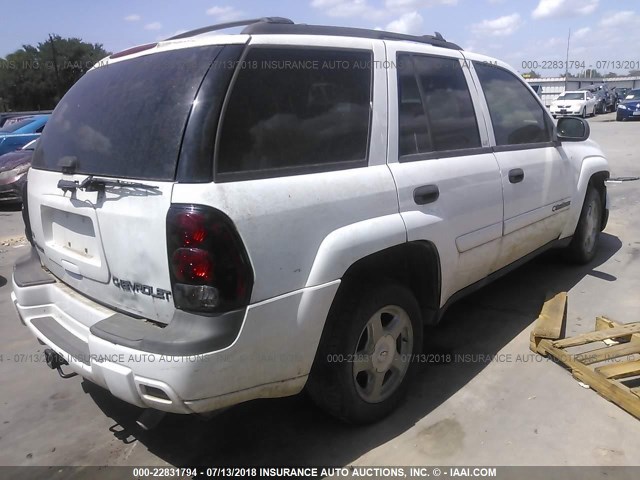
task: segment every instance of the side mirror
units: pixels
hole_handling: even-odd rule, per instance
[[[581,118],[575,117],[562,117],[558,120],[556,129],[558,141],[572,141],[576,142],[583,141],[589,138],[590,134],[590,127],[587,121]]]

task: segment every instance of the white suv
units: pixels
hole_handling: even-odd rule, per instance
[[[223,35],[209,33],[228,25],[209,27],[110,56],[85,75],[62,99],[43,133],[28,178],[28,208],[34,249],[15,266],[12,297],[22,321],[45,346],[51,368],[72,370],[135,406],[177,413],[202,413],[256,398],[294,395],[306,388],[317,403],[334,415],[352,422],[373,421],[390,412],[401,400],[422,345],[423,325],[434,324],[453,301],[554,245],[565,247],[573,259],[587,263],[595,254],[598,236],[607,221],[607,162],[581,118],[562,118],[556,126],[537,96],[514,70],[500,61],[463,51],[440,36],[409,36],[379,31],[294,24],[286,19],[268,18],[249,22],[241,34]]]

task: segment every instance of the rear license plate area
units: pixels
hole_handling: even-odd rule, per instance
[[[46,246],[65,256],[71,257],[96,266],[100,264],[99,242],[92,219],[87,216],[65,211],[50,207],[42,206],[42,220]]]

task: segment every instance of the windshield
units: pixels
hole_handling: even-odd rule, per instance
[[[26,119],[20,120],[16,122],[11,123],[8,125],[3,126],[0,130],[1,133],[12,133],[21,128],[33,122],[35,120],[32,118],[28,118]],[[10,119],[7,121],[10,122]]]
[[[585,95],[585,93],[575,92],[569,92],[563,94],[558,97],[558,100],[583,100]]]
[[[75,173],[127,178],[166,181],[174,179],[184,129],[200,84],[219,51],[220,46],[206,46],[161,52],[115,63],[91,70],[80,79],[62,99],[49,120],[34,154],[33,167],[61,172],[61,160],[75,162]]]
[[[640,100],[640,90],[630,90],[625,98],[625,100]]]

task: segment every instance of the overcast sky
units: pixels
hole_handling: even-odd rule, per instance
[[[115,52],[134,45],[162,39],[181,31],[224,21],[265,16],[285,16],[297,22],[379,28],[414,34],[441,32],[446,39],[460,44],[463,48],[497,57],[509,62],[518,70],[528,71],[521,62],[565,59],[568,30],[572,31],[570,60],[585,61],[587,68],[599,61],[612,60],[640,61],[640,2],[636,0],[423,0],[277,0],[268,1],[248,0],[221,1],[201,0],[105,0],[95,1],[77,0],[31,0],[28,5],[23,2],[3,2],[3,25],[0,31],[0,56],[4,56],[25,44],[33,44],[46,39],[50,32],[66,37],[75,36],[93,43],[102,43],[106,49]],[[539,66],[536,71],[545,75],[558,75],[558,69],[545,70]],[[616,68],[600,68],[605,71],[616,71]]]

